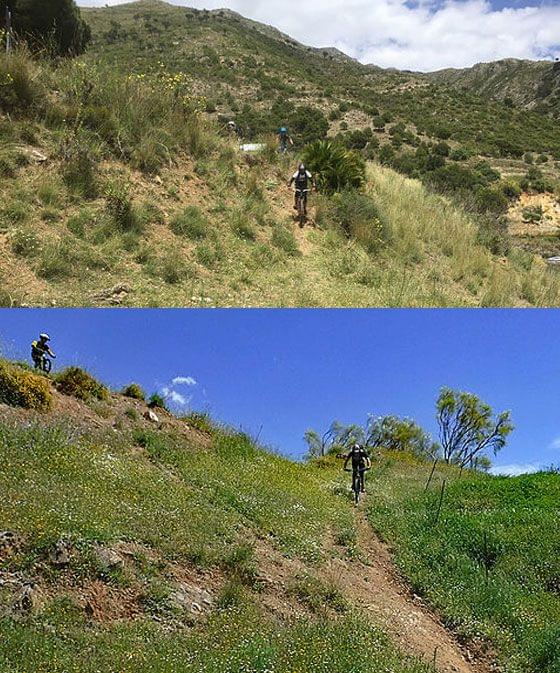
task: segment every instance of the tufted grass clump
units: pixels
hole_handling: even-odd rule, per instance
[[[186,207],[183,211],[179,213],[171,220],[170,227],[173,232],[177,235],[186,237],[192,240],[200,240],[207,237],[209,225],[206,217],[202,212],[199,207],[192,205]]]
[[[27,408],[42,412],[48,412],[53,407],[53,395],[48,380],[44,377],[0,359],[0,402],[12,406]]]
[[[55,378],[57,389],[62,393],[66,395],[75,397],[83,401],[89,401],[93,399],[104,401],[109,400],[109,391],[104,385],[100,383],[86,371],[78,367],[72,366],[57,374]]]

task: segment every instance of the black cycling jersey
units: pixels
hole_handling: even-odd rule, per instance
[[[299,170],[294,174],[293,179],[294,180],[296,189],[300,190],[304,190],[309,188],[309,181],[312,180],[312,174],[307,170],[302,174]]]
[[[352,469],[355,470],[363,468],[367,466],[369,455],[365,449],[361,449],[358,451],[351,451],[348,456],[352,463]]]

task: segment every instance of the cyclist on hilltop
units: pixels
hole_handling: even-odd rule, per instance
[[[31,356],[34,363],[35,369],[44,369],[44,360],[47,355],[54,359],[56,356],[49,346],[50,336],[45,333],[41,333],[38,340],[32,342],[31,347]]]
[[[294,145],[293,139],[290,136],[287,128],[283,126],[278,130],[278,136],[280,153],[285,154],[290,146]]]
[[[359,444],[354,444],[345,458],[344,470],[347,470],[347,465],[351,460],[353,477],[356,472],[359,472],[360,482],[360,489],[362,493],[365,493],[365,472],[371,468],[371,460],[366,448]]]
[[[309,183],[317,190],[316,180],[312,174],[306,167],[304,163],[300,163],[298,169],[292,176],[288,184],[289,188],[295,183],[295,196],[294,209],[298,210],[298,203],[300,198],[304,199],[305,212],[307,215],[307,195],[310,190]]]

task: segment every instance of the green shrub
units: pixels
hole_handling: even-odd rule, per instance
[[[141,386],[135,383],[131,383],[123,389],[121,394],[126,397],[127,397],[143,401],[146,399],[145,393]]]
[[[19,110],[29,110],[41,103],[45,95],[38,76],[38,67],[25,50],[21,49],[10,55],[0,55],[0,110],[10,113]]]
[[[133,206],[130,194],[130,185],[122,181],[115,180],[109,183],[106,190],[106,197],[107,209],[110,216],[120,232],[130,232],[139,233],[142,229],[142,225]]]
[[[0,360],[0,403],[35,410],[41,412],[48,412],[52,407],[54,402],[49,382],[45,377],[33,373],[15,365]]]
[[[162,250],[158,256],[153,256],[149,254],[146,263],[146,268],[151,275],[160,278],[169,284],[177,284],[185,280],[196,277],[197,271],[194,264],[184,257],[184,253],[179,249],[173,246],[168,246]]]
[[[57,241],[48,241],[41,249],[38,262],[37,273],[38,276],[47,280],[54,280],[68,278],[76,275],[80,268],[81,256],[75,240],[68,236]]]
[[[522,212],[523,221],[527,223],[541,223],[544,217],[544,211],[541,205],[538,206],[533,206],[525,207]]]
[[[21,223],[28,219],[30,211],[30,205],[19,200],[15,200],[0,210],[0,223],[5,224],[3,223],[17,224]]]
[[[238,209],[234,210],[231,216],[231,227],[236,236],[243,240],[250,241],[254,241],[256,238],[256,231],[246,210],[239,207]]]
[[[382,244],[390,239],[390,231],[388,225],[380,216],[375,203],[367,194],[345,191],[326,200],[322,201],[319,207],[318,220],[325,226],[340,230],[346,237],[356,240],[369,253],[375,252]]]
[[[331,141],[318,141],[306,148],[304,155],[305,162],[310,170],[316,173],[318,184],[321,190],[328,193],[332,193],[348,189],[361,187],[365,181],[365,163],[362,157],[356,152],[347,150],[343,147]]]
[[[66,369],[56,375],[55,380],[57,388],[63,394],[85,401],[96,399],[103,401],[109,400],[109,393],[108,389],[94,378],[86,371],[78,367],[73,366]]]
[[[512,180],[503,180],[500,185],[502,192],[508,199],[518,199],[522,192],[521,188],[518,183]]]
[[[209,225],[206,217],[197,206],[192,205],[187,207],[180,213],[175,216],[171,221],[170,225],[171,229],[176,235],[185,236],[192,240],[200,240],[205,238],[208,234],[208,229]]]
[[[214,426],[210,417],[208,414],[199,412],[192,412],[187,415],[183,417],[184,421],[190,426],[200,431],[212,434],[211,433],[214,431]]]
[[[167,410],[167,406],[166,405],[165,400],[159,393],[155,392],[150,396],[148,406],[151,408],[159,408]]]
[[[95,170],[96,163],[93,154],[89,149],[85,138],[81,136],[67,138],[61,148],[60,152],[63,162],[61,173],[63,180],[67,187],[71,192],[88,200],[96,199],[100,191]]]

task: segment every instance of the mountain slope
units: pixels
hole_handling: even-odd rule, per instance
[[[531,61],[515,59],[506,59],[495,62],[478,64],[468,69],[447,69],[427,75],[430,80],[466,90],[476,94],[493,98],[530,109],[536,108],[545,113],[549,113],[557,117],[560,116],[560,63],[547,61]]]
[[[40,379],[19,365],[0,361],[0,378],[17,374],[22,398],[33,407],[32,390],[47,387],[52,408],[46,413],[0,404],[0,485],[6,496],[0,503],[0,665],[11,673],[30,670],[39,673],[123,673],[265,670],[308,673],[389,670],[399,673],[489,673],[496,670],[555,673],[560,659],[557,636],[560,601],[558,594],[558,474],[544,474],[512,479],[489,477],[438,465],[431,488],[424,488],[431,466],[408,454],[381,452],[375,459],[364,503],[357,512],[349,502],[347,476],[334,456],[311,463],[295,463],[264,450],[244,434],[218,425],[199,413],[179,419],[158,408],[150,413],[144,401],[113,393],[83,400],[61,393],[64,376]],[[370,523],[391,546],[374,536]],[[394,570],[393,551],[402,574]],[[425,601],[438,608],[441,621]]]
[[[323,306],[430,306],[559,305],[559,280],[542,259],[557,254],[560,142],[560,130],[553,120],[541,114],[521,111],[428,83],[417,75],[377,70],[338,56],[331,51],[306,48],[275,30],[227,12],[202,12],[147,0],[86,12],[95,36],[91,52],[83,59],[54,62],[31,58],[23,49],[0,59],[0,129],[6,142],[0,148],[0,183],[7,199],[0,205],[0,305]],[[312,195],[310,223],[301,231],[294,222],[292,196],[284,185],[311,142],[325,137],[368,164],[366,184],[358,192]],[[248,153],[224,130],[224,120],[233,118],[263,146],[260,152]],[[293,156],[279,157],[272,132],[287,118],[293,126],[296,145]],[[329,167],[318,165],[319,178]]]
[[[159,409],[156,422],[145,419],[146,403],[114,394],[103,402],[81,402],[52,388],[53,410],[42,414],[0,405],[0,453],[4,467],[0,483],[9,496],[0,506],[0,597],[0,661],[5,671],[28,670],[56,673],[89,672],[92,657],[96,671],[164,671],[171,664],[179,671],[269,668],[280,672],[332,670],[341,673],[358,660],[365,671],[387,667],[399,673],[429,673],[435,660],[439,672],[486,673],[484,661],[468,663],[460,646],[421,602],[413,600],[392,567],[389,551],[376,539],[362,518],[353,514],[338,472],[291,462],[261,450],[246,435],[215,426],[201,415],[178,419]]]

